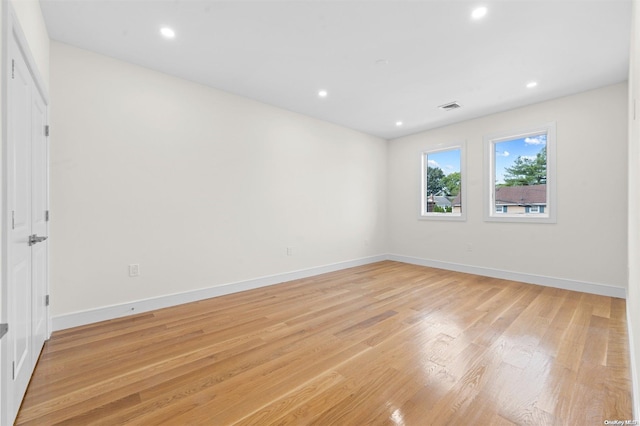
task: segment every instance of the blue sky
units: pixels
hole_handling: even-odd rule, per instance
[[[495,179],[496,183],[504,183],[504,176],[505,168],[511,167],[519,156],[531,158],[535,158],[538,153],[546,146],[547,134],[526,137],[495,143],[495,168],[496,174]]]
[[[454,149],[452,150],[430,153],[428,155],[428,165],[431,167],[438,167],[442,170],[445,175],[455,172],[460,172],[460,149]]]

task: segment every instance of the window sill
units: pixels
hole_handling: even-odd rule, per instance
[[[558,222],[555,217],[548,215],[534,214],[519,214],[511,215],[502,213],[504,214],[491,215],[485,218],[485,221],[490,222],[502,222],[525,223],[549,223],[553,224]]]
[[[452,221],[466,221],[466,215],[462,214],[463,213],[458,214],[448,213],[431,213],[427,214],[423,214],[419,215],[418,220],[422,220],[429,221],[433,220]]]

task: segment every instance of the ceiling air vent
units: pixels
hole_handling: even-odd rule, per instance
[[[461,105],[454,101],[443,105],[438,106],[439,109],[446,111],[448,111],[460,108],[461,106]]]

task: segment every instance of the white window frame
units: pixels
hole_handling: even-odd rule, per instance
[[[418,220],[466,221],[468,207],[466,193],[466,141],[460,141],[462,142],[446,143],[439,144],[430,149],[422,150],[420,157],[421,161],[420,172],[420,188],[419,209]],[[460,168],[461,180],[460,184],[461,198],[461,213],[448,213],[426,212],[426,190],[425,186],[426,182],[427,160],[428,155],[451,150],[460,150]]]
[[[484,221],[503,222],[542,223],[557,223],[557,205],[556,150],[556,122],[550,122],[538,126],[493,134],[484,136],[485,162],[485,169]],[[547,203],[545,207],[545,213],[520,214],[506,213],[497,213],[495,203],[495,144],[519,138],[538,135],[547,133],[546,148],[547,152]]]

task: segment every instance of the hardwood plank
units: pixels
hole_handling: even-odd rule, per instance
[[[290,412],[296,409],[315,395],[335,386],[340,386],[346,379],[335,371],[329,371],[318,376],[308,383],[285,394],[258,410],[252,413],[247,413],[246,417],[240,419],[236,424],[241,425],[271,424],[279,418],[285,413]]]
[[[45,346],[17,419],[17,425],[66,424],[70,425],[227,424],[253,425],[286,424],[306,425],[423,424],[601,424],[606,419],[632,419],[628,340],[624,300],[471,275],[389,261],[385,261],[254,290],[56,332]]]

